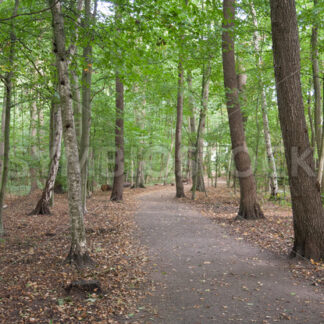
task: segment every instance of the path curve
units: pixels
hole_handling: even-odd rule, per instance
[[[155,287],[143,304],[151,304],[155,314],[140,315],[139,323],[195,324],[216,323],[300,323],[317,324],[324,323],[324,296],[307,282],[303,283],[294,279],[289,271],[287,260],[266,252],[262,252],[248,243],[227,234],[225,230],[197,211],[192,209],[191,205],[178,202],[174,198],[174,191],[169,189],[146,193],[140,196],[141,205],[135,216],[139,229],[142,243],[148,247],[150,263],[152,270],[150,275]]]

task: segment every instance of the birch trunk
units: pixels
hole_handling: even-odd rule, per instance
[[[51,204],[51,200],[53,193],[56,178],[59,166],[60,159],[61,155],[62,129],[62,121],[61,108],[59,103],[53,103],[53,135],[51,151],[51,160],[47,178],[43,191],[42,195],[35,208],[29,215],[35,215],[39,214],[43,215],[47,215],[51,214],[49,207]]]
[[[73,113],[71,88],[68,70],[69,68],[68,54],[72,52],[66,50],[63,16],[61,10],[61,1],[49,0],[49,4],[51,8],[53,22],[54,50],[56,57],[56,64],[59,82],[59,90],[62,113],[63,132],[65,145],[65,150],[67,162],[68,190],[69,211],[71,222],[71,246],[67,261],[81,267],[88,265],[91,261],[88,252],[85,233],[83,208],[82,208],[81,185],[80,166],[78,148]],[[78,8],[82,7],[78,4]]]

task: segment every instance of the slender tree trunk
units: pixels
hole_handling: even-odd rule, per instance
[[[177,117],[176,122],[175,145],[175,169],[176,191],[176,197],[178,198],[185,197],[184,188],[182,180],[182,172],[181,149],[181,138],[182,132],[183,110],[183,97],[184,73],[182,64],[181,59],[179,59],[178,72],[178,78],[177,101]]]
[[[30,110],[30,137],[31,141],[30,154],[31,158],[30,173],[30,184],[31,182],[30,192],[32,192],[37,189],[38,189],[37,178],[37,171],[35,167],[35,162],[37,161],[36,144],[35,142],[37,134],[37,110],[36,101],[33,101]]]
[[[90,134],[91,120],[91,89],[92,67],[92,52],[91,39],[89,39],[86,45],[83,50],[83,54],[84,64],[82,71],[82,132],[80,150],[81,182],[82,201],[84,213],[86,211],[87,187],[89,156]],[[91,0],[84,0],[85,8],[84,28],[89,29],[90,25],[91,13]]]
[[[78,143],[79,147],[80,147],[82,131],[82,111],[81,94],[80,90],[79,79],[77,74],[72,68],[71,73],[72,85],[73,103],[73,107],[75,123],[76,133]]]
[[[9,159],[10,137],[10,115],[11,109],[12,91],[13,85],[12,80],[14,72],[13,69],[7,72],[6,72],[4,80],[5,86],[5,113],[4,140],[4,149],[3,162],[1,182],[0,195],[0,237],[4,236],[4,230],[2,218],[3,206],[9,170]],[[10,29],[10,44],[8,61],[9,63],[9,67],[13,68],[15,57],[15,49],[16,37],[13,19],[12,18]],[[12,17],[17,14],[19,4],[19,0],[15,0],[15,4]]]
[[[193,183],[194,172],[195,168],[195,158],[194,154],[195,150],[194,146],[195,144],[195,136],[196,132],[195,119],[195,109],[193,93],[192,82],[192,77],[191,72],[188,72],[187,80],[188,86],[188,101],[190,112],[189,122],[190,128],[190,139],[188,153],[189,164],[188,162],[189,170],[189,177],[191,177]]]
[[[309,141],[305,117],[300,78],[300,52],[295,2],[291,0],[270,0],[274,64],[279,114],[289,178],[293,213],[294,231],[295,235],[292,256],[298,255],[316,260],[324,259],[324,214],[319,187],[314,170],[314,160]]]
[[[204,180],[204,165],[203,161],[204,157],[203,151],[204,145],[203,135],[205,130],[205,123],[208,106],[209,92],[209,85],[211,69],[210,62],[207,62],[207,67],[203,66],[203,75],[202,86],[201,103],[202,113],[200,117],[201,119],[200,125],[199,140],[197,135],[196,149],[198,153],[198,162],[197,185],[196,190],[202,192],[206,192]]]
[[[224,29],[222,37],[223,68],[224,70],[224,83],[226,91],[226,98],[230,129],[233,154],[240,185],[240,206],[238,214],[238,218],[249,219],[257,219],[265,217],[257,201],[256,186],[251,166],[251,162],[246,143],[245,138],[242,115],[239,104],[237,78],[235,68],[235,60],[233,34],[235,11],[234,6],[235,0],[224,0],[223,5],[224,21],[223,25]]]
[[[168,178],[169,174],[169,166],[172,152],[174,143],[173,137],[173,133],[171,128],[171,142],[170,149],[167,154],[166,165],[165,163],[164,179],[163,184],[166,185],[167,183]]]
[[[61,103],[63,130],[67,163],[69,212],[71,221],[71,246],[67,261],[81,267],[88,265],[91,261],[88,252],[85,233],[84,218],[81,193],[81,181],[79,155],[73,113],[71,88],[69,76],[69,68],[68,53],[72,55],[70,46],[70,51],[66,51],[63,16],[61,10],[61,1],[49,0],[49,4],[51,8],[53,23],[54,45],[54,52],[56,56],[56,65],[58,73],[60,101]],[[80,10],[82,1],[78,1],[78,10]]]
[[[261,96],[261,105],[263,120],[263,126],[265,142],[269,169],[270,169],[270,176],[269,174],[270,182],[270,186],[271,190],[270,197],[272,199],[276,198],[278,194],[278,186],[276,165],[273,152],[269,125],[266,99],[266,95],[262,78],[262,68],[261,45],[260,47],[261,38],[257,30],[254,35],[254,46],[256,50],[257,54],[256,58],[256,62],[258,69],[258,74],[259,84]],[[255,9],[252,1],[251,3],[251,11],[254,25],[256,29],[258,28],[258,24]]]
[[[62,121],[61,108],[59,103],[53,103],[53,138],[52,140],[53,142],[51,150],[51,160],[47,178],[46,183],[42,195],[35,208],[29,215],[39,215],[37,214],[45,215],[50,215],[50,210],[49,208],[51,200],[53,194],[54,186],[58,170],[61,155],[62,129]]]
[[[258,110],[259,100],[257,100],[257,103],[255,111],[255,118],[256,132],[255,149],[255,153],[254,170],[254,176],[257,177],[258,165],[259,148],[260,140],[260,130],[258,114]]]
[[[136,175],[134,188],[145,188],[144,183],[145,183],[144,178],[144,168],[145,164],[144,157],[144,149],[145,142],[142,134],[139,142],[139,146],[137,148],[137,162]],[[144,118],[145,120],[145,112],[146,100],[145,95],[142,102],[142,109],[139,110],[134,112],[136,116],[136,123],[141,130],[145,130]],[[136,86],[135,90],[137,93],[138,89]]]
[[[319,64],[318,59],[319,55],[318,46],[318,27],[315,22],[312,28],[311,43],[311,52],[312,66],[313,78],[315,105],[314,109],[315,121],[315,132],[318,156],[319,158],[321,153],[322,133],[322,121],[321,114],[322,116],[321,105],[321,91],[319,71]],[[319,0],[314,0],[314,6],[316,6]]]
[[[309,91],[307,95],[307,108],[309,121],[309,125],[311,133],[311,146],[313,150],[314,153],[315,151],[315,145],[316,147],[315,140],[315,135],[313,119],[312,108],[311,101],[312,97],[311,90],[311,84],[309,90]]]
[[[199,122],[197,131],[197,135],[194,155],[195,157],[195,168],[193,172],[192,201],[195,197],[196,190],[201,191],[206,191],[203,177],[203,140],[202,138],[205,126],[205,122],[208,105],[209,88],[210,70],[210,64],[208,61],[207,67],[203,66],[202,91],[201,102],[201,108]]]
[[[0,150],[0,185],[2,181],[3,166],[4,150],[4,145],[5,129],[5,125],[6,107],[6,94],[3,99],[2,117],[1,122],[1,131]],[[4,93],[6,90],[5,88],[5,90]]]
[[[138,155],[138,159],[136,175],[135,188],[145,188],[144,183],[144,163],[141,151],[140,153]],[[141,148],[139,149],[141,150]]]
[[[111,201],[121,201],[123,198],[124,171],[124,86],[117,72],[116,77],[116,117],[115,140],[115,148],[116,146],[115,160],[114,179],[112,192],[111,197]]]

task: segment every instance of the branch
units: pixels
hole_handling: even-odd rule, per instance
[[[4,21],[10,20],[20,16],[28,16],[38,14],[52,9],[52,8],[56,3],[57,2],[61,0],[57,0],[52,7],[49,7],[38,11],[27,13],[16,14],[10,17],[6,18],[0,19],[0,23],[2,23]]]
[[[97,95],[103,91],[104,91],[106,87],[102,87],[102,88],[95,92],[92,96],[90,101],[92,102],[92,101],[96,95]]]

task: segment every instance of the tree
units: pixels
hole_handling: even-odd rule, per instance
[[[178,65],[178,77],[177,100],[177,117],[176,121],[175,144],[175,169],[176,191],[176,197],[179,198],[185,197],[184,190],[183,182],[182,182],[181,147],[182,126],[183,116],[183,102],[184,72],[182,63],[180,57]]]
[[[66,50],[66,41],[64,31],[64,21],[61,9],[61,1],[49,0],[49,4],[51,8],[52,15],[54,51],[56,58],[56,66],[58,74],[60,103],[62,110],[62,118],[65,149],[67,164],[69,210],[71,221],[71,246],[67,261],[81,267],[88,265],[91,261],[87,247],[84,223],[84,216],[82,204],[81,189],[81,180],[79,156],[73,112],[71,87],[70,82],[69,75],[70,55],[74,54],[75,48],[75,44],[72,43],[68,50]],[[80,12],[83,2],[79,0],[77,4],[77,11]]]
[[[91,0],[84,0],[85,14],[83,26],[87,31],[91,33],[91,37],[90,38],[83,49],[83,53],[84,65],[82,71],[82,133],[80,147],[80,154],[81,162],[80,160],[81,170],[81,186],[83,209],[86,213],[86,202],[88,190],[88,175],[89,153],[90,139],[91,117],[91,92],[92,70],[92,47],[91,42],[93,39],[92,32],[89,31],[90,23],[95,19],[97,7],[97,1],[95,1],[94,10],[93,15],[91,12]]]
[[[51,140],[52,144],[50,150],[50,156],[51,160],[47,178],[44,189],[43,190],[42,195],[35,208],[29,215],[36,215],[40,214],[43,215],[50,214],[50,210],[49,208],[54,188],[56,178],[59,167],[61,153],[62,131],[63,133],[62,124],[61,105],[53,95],[51,110],[52,108],[52,122],[50,126],[52,129],[52,138]]]
[[[30,135],[32,143],[31,142],[30,153],[31,158],[30,171],[30,177],[31,187],[30,191],[32,192],[37,189],[38,189],[37,178],[37,171],[35,167],[35,162],[33,162],[37,159],[36,148],[36,143],[35,143],[37,132],[37,127],[36,129],[37,123],[37,108],[36,101],[35,101],[31,103],[30,112]]]
[[[16,50],[15,48],[17,39],[13,20],[11,18],[10,29],[10,34],[9,36],[10,40],[8,60],[9,64],[9,71],[7,71],[4,77],[5,91],[5,100],[4,129],[4,150],[2,172],[1,180],[0,197],[0,237],[4,235],[4,230],[2,218],[3,205],[6,187],[8,178],[9,166],[9,159],[10,137],[10,119],[12,100],[12,94],[14,70],[13,69],[15,60]],[[15,0],[15,3],[12,16],[13,18],[17,13],[19,4],[19,0]]]
[[[295,2],[294,0],[270,0],[274,65],[280,123],[284,143],[286,160],[289,178],[293,212],[294,234],[294,244],[291,256],[301,256],[317,260],[324,258],[324,214],[319,187],[314,170],[314,159],[310,145],[304,112],[304,108],[300,78],[300,52]]]
[[[315,131],[315,135],[318,155],[319,157],[321,153],[322,135],[322,128],[321,105],[321,93],[320,78],[319,73],[320,73],[318,57],[319,57],[318,44],[318,26],[316,22],[315,22],[312,28],[311,43],[311,48],[312,70],[313,76],[314,96],[315,100],[314,101]],[[318,2],[317,0],[313,0],[315,8]],[[323,172],[323,168],[321,171]]]
[[[208,106],[209,87],[209,83],[211,71],[210,62],[208,62],[207,66],[203,65],[202,70],[203,77],[202,78],[202,86],[201,107],[198,126],[196,140],[194,155],[194,159],[195,163],[194,164],[193,177],[192,196],[192,200],[196,199],[195,198],[195,194],[196,190],[204,192],[206,191],[204,182],[203,167],[203,134],[205,126],[205,122]]]
[[[124,86],[122,81],[118,72],[116,72],[116,77],[115,81],[116,89],[116,115],[115,138],[115,150],[116,148],[115,156],[115,160],[114,179],[112,192],[110,200],[115,201],[121,201],[123,198],[124,171]]]
[[[229,122],[232,145],[232,149],[235,163],[238,174],[240,186],[240,205],[238,215],[239,218],[248,219],[257,219],[265,217],[257,201],[256,186],[254,177],[251,166],[251,162],[246,143],[243,124],[243,119],[240,107],[238,95],[238,88],[235,67],[235,60],[233,34],[235,12],[234,5],[236,0],[223,0],[223,13],[224,17],[222,41],[223,70],[224,72],[224,83],[226,94],[226,100]]]
[[[264,136],[266,148],[268,163],[270,170],[270,176],[269,174],[270,182],[270,189],[271,187],[270,198],[272,199],[277,197],[278,193],[278,186],[276,165],[274,157],[272,145],[270,132],[268,115],[267,108],[266,95],[263,81],[261,67],[262,69],[262,61],[261,50],[260,46],[261,38],[257,29],[254,33],[254,44],[256,51],[256,62],[258,69],[258,77],[261,96],[261,104],[263,123]],[[254,6],[251,1],[251,10],[254,27],[258,29],[258,23]]]

